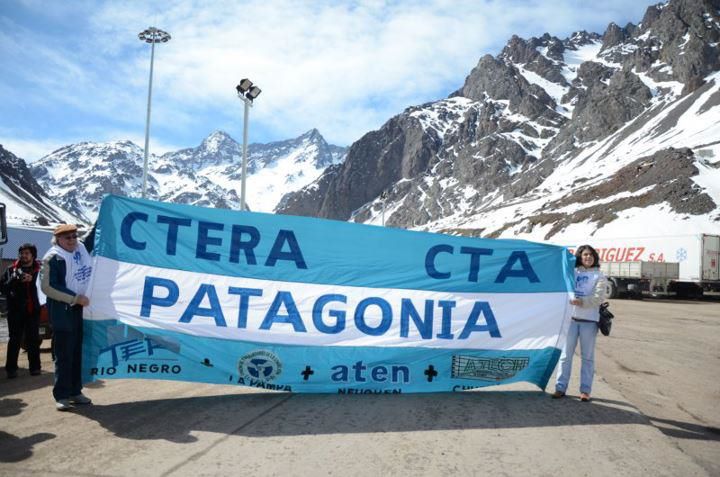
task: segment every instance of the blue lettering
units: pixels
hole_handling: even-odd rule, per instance
[[[379,365],[370,369],[370,378],[375,382],[384,382],[388,381],[388,376],[390,373],[390,379],[393,383],[397,383],[401,381],[404,383],[409,383],[409,367],[402,365],[391,365],[389,371],[387,366]],[[331,367],[331,380],[335,382],[346,382],[350,381],[350,368],[355,372],[353,377],[355,382],[363,383],[368,381],[365,371],[369,368],[362,361],[358,361],[350,367],[344,365],[339,365]]]
[[[429,249],[426,255],[425,262],[426,273],[431,277],[437,279],[445,279],[450,278],[451,274],[450,272],[441,272],[436,269],[435,264],[435,258],[441,252],[453,254],[453,246],[442,244],[433,246]]]
[[[260,241],[260,234],[256,227],[240,225],[233,225],[232,232],[229,261],[233,263],[239,263],[239,258],[240,250],[244,251],[247,264],[252,265],[256,264],[256,258],[254,253],[254,249]],[[247,234],[249,238],[247,241],[243,241],[242,238],[243,234]]]
[[[363,365],[362,361],[357,361],[352,367],[355,371],[355,381],[358,382],[366,382],[366,380],[363,376],[362,370],[363,371],[368,368],[367,367]]]
[[[452,310],[456,305],[456,301],[439,301],[438,304],[442,309],[442,313],[441,332],[435,337],[443,339],[453,339],[454,336],[451,330],[452,320]]]
[[[168,216],[158,215],[157,219],[157,223],[162,224],[168,224],[168,231],[166,241],[166,254],[172,256],[176,255],[176,249],[179,226],[190,227],[192,223],[191,219],[186,219]]]
[[[465,339],[473,332],[489,332],[490,336],[494,338],[501,338],[501,336],[494,315],[488,302],[477,301],[474,305],[466,324],[458,339]],[[477,321],[482,314],[485,318],[486,324],[478,326]]]
[[[228,293],[232,295],[240,295],[240,303],[238,317],[238,328],[247,328],[247,319],[249,304],[249,296],[262,296],[264,292],[260,289],[233,287],[229,287]]]
[[[173,305],[177,302],[179,295],[179,287],[174,281],[162,278],[146,276],[143,291],[141,306],[141,311],[140,315],[149,319],[152,306],[169,307]],[[164,287],[167,291],[167,295],[163,297],[154,296],[155,287]]]
[[[388,371],[386,367],[380,365],[373,368],[371,372],[371,376],[373,381],[380,382],[386,382],[387,378]]]
[[[349,370],[347,366],[341,365],[330,368],[335,372],[331,375],[331,379],[336,382],[340,381],[341,382],[347,382],[349,378]]]
[[[536,283],[540,281],[530,264],[527,254],[523,251],[513,251],[505,264],[496,278],[495,283],[504,283],[508,277],[527,278],[532,283]],[[520,261],[521,269],[519,270],[514,270],[513,267],[516,261]]]
[[[358,305],[355,311],[354,318],[356,327],[362,332],[371,336],[379,336],[384,334],[390,327],[392,320],[392,311],[391,307],[387,301],[378,297],[370,297],[362,300]],[[379,307],[382,314],[382,318],[380,323],[376,328],[371,328],[365,321],[365,311],[371,304]]]
[[[408,337],[409,331],[409,318],[412,318],[413,321],[423,340],[432,338],[434,300],[425,300],[425,318],[422,320],[410,299],[403,298],[401,302],[400,323],[400,337]]]
[[[178,322],[185,323],[190,323],[194,316],[204,316],[213,318],[217,327],[227,327],[214,285],[208,284],[201,284],[193,298]],[[201,308],[200,305],[207,295],[210,306],[209,308]]]
[[[134,240],[131,233],[132,226],[136,220],[140,220],[146,222],[148,221],[148,215],[140,212],[129,212],[123,219],[121,225],[121,238],[127,247],[138,250],[145,250],[147,243]]]
[[[395,383],[401,382],[400,381],[399,377],[402,372],[402,383],[409,383],[409,368],[406,366],[394,365],[391,367],[392,373],[392,382]]]
[[[288,323],[292,325],[295,332],[307,332],[299,312],[290,292],[284,291],[279,291],[276,296],[259,329],[266,330],[270,329],[273,323]],[[287,314],[283,315],[278,314],[281,305],[285,307]]]
[[[307,269],[307,266],[294,233],[289,230],[280,230],[276,238],[265,264],[267,266],[274,266],[278,260],[294,261],[298,269]],[[290,249],[288,252],[282,250],[286,242]]]
[[[322,317],[323,307],[330,302],[334,301],[343,303],[347,303],[347,298],[345,295],[337,294],[328,294],[319,297],[314,304],[312,313],[313,321],[315,328],[322,333],[333,334],[339,333],[345,329],[346,313],[344,310],[331,310],[328,312],[329,316],[336,319],[335,326],[329,326],[324,323]]]
[[[478,282],[480,263],[480,256],[484,255],[489,256],[493,254],[493,249],[488,249],[471,247],[467,247],[463,246],[460,251],[463,254],[468,254],[471,256],[470,265],[470,269],[468,277],[468,281],[473,282]]]
[[[210,237],[207,233],[211,230],[217,230],[222,231],[224,228],[224,224],[220,223],[200,221],[198,225],[198,238],[196,246],[196,258],[200,258],[215,261],[220,261],[220,254],[206,251],[209,245],[216,245],[218,246],[222,244],[222,238],[218,237]]]

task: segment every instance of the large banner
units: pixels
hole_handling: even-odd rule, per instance
[[[118,378],[165,379],[250,386],[296,392],[323,392],[349,394],[457,391],[518,381],[529,381],[544,389],[559,356],[558,344],[569,313],[569,293],[573,288],[573,259],[563,247],[522,241],[466,238],[309,218],[212,209],[109,196],[102,203],[97,228],[90,307],[85,310],[83,380]]]

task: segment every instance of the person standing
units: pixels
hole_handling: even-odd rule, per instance
[[[556,398],[561,398],[565,396],[571,373],[573,356],[578,342],[580,342],[581,362],[580,387],[581,401],[589,402],[594,374],[594,355],[596,339],[598,331],[599,307],[606,299],[607,280],[599,268],[599,256],[596,250],[589,245],[582,245],[575,253],[576,260],[575,277],[575,298],[569,302],[573,306],[572,317],[568,331],[566,343],[560,358],[555,391],[551,397]]]
[[[54,335],[55,369],[55,381],[53,392],[57,410],[68,411],[73,409],[75,404],[90,404],[92,400],[82,393],[81,369],[83,332],[83,307],[90,305],[86,295],[92,271],[91,258],[83,244],[78,241],[77,226],[70,224],[62,224],[55,228],[51,248],[43,258],[40,275],[42,292],[47,296],[47,304]]]
[[[34,376],[41,374],[39,324],[40,307],[36,282],[40,268],[40,264],[37,260],[37,250],[34,244],[26,243],[19,247],[18,258],[5,272],[0,282],[0,288],[7,299],[9,340],[5,367],[7,378],[11,379],[17,376],[19,353],[24,334],[29,364],[30,374]]]

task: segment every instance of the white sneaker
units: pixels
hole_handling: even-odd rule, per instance
[[[59,411],[70,411],[74,409],[76,407],[67,399],[63,399],[56,401],[56,409]]]
[[[69,401],[74,404],[91,404],[92,400],[88,397],[81,393],[80,394],[73,396],[70,397]]]

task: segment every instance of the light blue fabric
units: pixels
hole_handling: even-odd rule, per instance
[[[92,254],[124,262],[210,274],[305,283],[471,293],[536,293],[569,291],[574,285],[573,265],[576,259],[563,247],[520,240],[461,237],[311,218],[204,208],[108,195],[104,198],[97,221],[96,244]],[[518,253],[532,266],[532,280],[518,274],[523,265]],[[233,244],[245,244],[254,243],[250,254],[242,246],[233,254]],[[274,261],[271,249],[280,245],[276,255],[284,257]],[[295,245],[297,261],[288,260]],[[502,279],[503,269],[511,271]]]
[[[163,269],[160,277],[126,274],[146,285],[141,295],[127,297],[131,311],[122,316],[115,307],[117,281],[108,280],[108,288],[91,299],[105,314],[86,317],[83,368],[84,380],[119,378],[163,379],[241,385],[296,392],[375,393],[456,391],[519,381],[531,382],[544,389],[561,354],[556,344],[574,280],[572,255],[563,247],[516,240],[498,240],[451,236],[317,219],[204,208],[109,196],[103,202],[97,224],[94,294],[100,276],[118,279],[118,263]],[[344,309],[327,310],[338,320],[350,320],[365,335],[358,346],[301,344],[271,329],[272,323],[291,324],[295,333],[307,333],[295,302],[346,304],[347,297],[336,291],[319,301],[324,287],[309,287],[293,301],[289,288],[278,291],[272,306],[261,313],[268,322],[263,330],[270,339],[257,341],[229,338],[219,331],[211,336],[191,333],[192,318],[213,318],[217,330],[228,328],[213,283],[217,276],[253,279],[253,288],[224,286],[230,295],[236,295],[234,313],[238,329],[246,327],[249,297],[259,297],[265,283],[276,282],[368,288],[366,298],[346,318]],[[548,303],[548,330],[537,333],[546,338],[541,347],[525,349],[487,342],[492,346],[466,346],[463,337],[456,347],[433,346],[452,338],[452,310],[460,300],[473,300],[464,330],[488,334],[492,340],[503,340],[491,310],[492,294],[518,294],[517,307],[524,307],[530,295],[557,293]],[[393,321],[392,308],[384,298],[387,290],[443,292],[436,297],[429,294],[417,314],[404,316],[408,327],[427,323],[430,331],[416,347],[381,338]],[[172,316],[170,323],[157,319],[147,328],[143,320],[151,321],[151,307],[168,307],[180,300],[180,284],[188,272],[202,274],[200,287],[182,315]],[[318,343],[345,328],[329,329],[322,321],[323,306],[307,307],[304,319],[318,325]],[[367,326],[364,313],[369,302],[382,317],[380,325]],[[537,336],[521,336],[517,337],[532,342]],[[155,295],[153,282],[161,289]]]
[[[134,328],[115,320],[99,321],[84,322],[87,341],[83,351],[83,380],[87,382],[103,379],[158,379],[248,386],[301,393],[327,393],[350,394],[382,393],[455,392],[482,387],[523,381],[533,383],[544,390],[560,353],[555,347],[527,350],[484,350],[399,347],[303,346],[246,342],[194,336],[155,328]]]
[[[556,388],[557,391],[566,392],[569,381],[571,376],[573,356],[579,339],[580,342],[581,362],[580,389],[581,393],[591,393],[594,374],[594,353],[598,327],[595,322],[579,322],[571,320],[567,338],[566,345],[563,350],[559,361]]]

